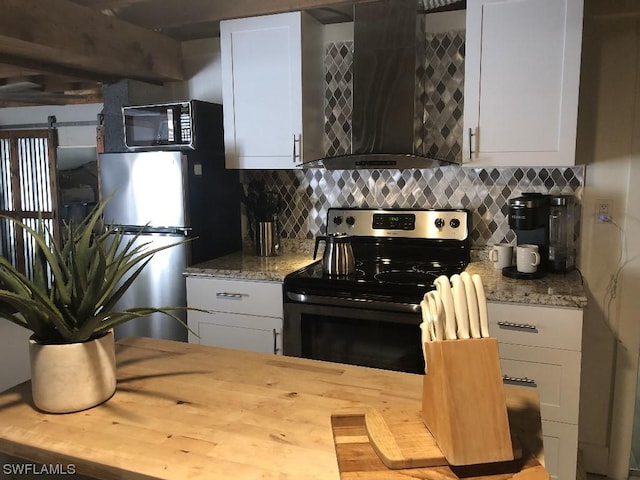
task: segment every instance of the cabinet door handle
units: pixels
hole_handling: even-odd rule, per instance
[[[298,158],[301,164],[302,162],[302,134],[295,135],[294,133],[293,138],[293,163],[296,163]],[[296,150],[296,146],[297,144],[298,148]]]
[[[475,135],[473,127],[468,129],[469,143],[469,160],[471,161],[473,158],[473,152],[474,154],[473,147],[473,143]]]
[[[534,325],[528,324],[524,324],[508,322],[496,322],[500,328],[507,329],[526,331],[532,333],[538,333],[538,328]]]
[[[273,353],[276,354],[278,353],[279,349],[278,350],[277,339],[279,335],[279,334],[278,330],[274,328],[273,331]]]
[[[242,299],[243,296],[247,296],[249,295],[240,293],[222,292],[217,292],[216,295],[217,298],[228,299]]]
[[[504,374],[503,377],[503,383],[520,385],[527,386],[536,387],[537,385],[536,381],[527,377],[514,377]]]
[[[302,133],[300,133],[299,136],[299,155],[300,163],[302,164],[304,161],[304,138]]]

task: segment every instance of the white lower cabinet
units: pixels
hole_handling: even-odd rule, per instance
[[[580,381],[582,325],[583,312],[579,309],[488,302],[490,332],[499,342],[501,369],[506,383],[538,389],[540,400],[545,461],[546,467],[553,479],[576,479],[578,443],[578,424]]]
[[[545,421],[544,418],[542,422],[543,436],[543,440],[545,452],[545,466],[549,472],[551,479],[567,479],[571,480],[576,479],[576,454],[578,447],[578,425],[567,424],[559,422]]]
[[[538,389],[540,396],[541,417],[548,420],[567,422],[578,425],[578,411],[576,407],[579,403],[580,369],[581,356],[580,352],[507,344],[499,345],[501,369],[506,382],[519,385],[530,386]]]
[[[280,283],[192,276],[187,278],[187,306],[206,310],[209,312],[187,311],[188,327],[199,335],[189,332],[189,342],[206,345],[278,354],[282,354],[282,321],[283,317],[282,296],[282,287]]]

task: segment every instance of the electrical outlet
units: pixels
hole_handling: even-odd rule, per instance
[[[609,223],[611,220],[612,200],[608,199],[600,199],[596,201],[596,223]]]

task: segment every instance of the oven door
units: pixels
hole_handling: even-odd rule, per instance
[[[283,349],[285,355],[420,374],[424,374],[424,361],[420,343],[421,337],[420,329],[421,317],[419,305],[398,304],[396,309],[406,311],[393,311],[394,306],[389,303],[379,303],[363,300],[345,299],[329,297],[317,297],[291,292],[285,292],[283,335]]]

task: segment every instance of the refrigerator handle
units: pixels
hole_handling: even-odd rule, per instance
[[[105,225],[105,231],[112,229],[116,232],[121,232],[125,234],[135,234],[148,235],[152,234],[167,235],[179,235],[187,237],[190,236],[193,229],[190,227],[153,227],[145,226],[123,225]]]

